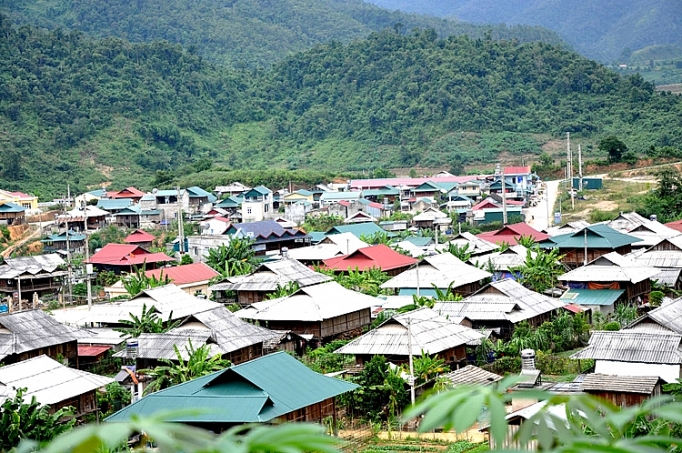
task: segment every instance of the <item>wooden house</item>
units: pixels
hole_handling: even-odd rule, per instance
[[[639,265],[659,269],[659,274],[653,277],[659,284],[675,290],[682,290],[682,236],[662,239],[652,246],[645,250],[636,251],[629,254],[626,256],[634,261]]]
[[[331,277],[314,271],[292,258],[283,258],[277,261],[267,262],[260,265],[255,271],[248,275],[230,277],[222,282],[211,286],[209,290],[215,292],[217,301],[226,302],[227,298],[226,292],[236,292],[236,302],[245,307],[251,304],[262,301],[269,295],[275,292],[278,287],[282,287],[294,281],[300,288],[330,281]]]
[[[67,212],[65,215],[61,215],[57,217],[57,223],[60,228],[64,226],[66,230],[71,229],[78,231],[97,230],[107,225],[107,218],[110,213],[95,206],[84,206]]]
[[[11,202],[0,201],[0,225],[20,225],[24,223],[25,219],[25,214],[26,208],[23,207]]]
[[[492,243],[498,244],[505,243],[511,245],[517,245],[519,237],[531,237],[537,242],[539,242],[549,238],[547,234],[540,232],[524,222],[517,223],[503,226],[500,230],[478,234],[477,237]]]
[[[60,323],[43,311],[36,309],[0,315],[0,364],[10,364],[26,360],[43,355],[46,355],[55,359],[59,358],[77,367],[78,361],[77,340],[79,336],[79,330]]]
[[[538,327],[543,323],[550,320],[557,310],[568,304],[566,301],[549,297],[530,290],[513,280],[507,279],[492,282],[477,292],[467,297],[462,302],[437,302],[432,309],[440,314],[452,318],[464,317],[470,319],[474,329],[485,328],[499,330],[499,335],[506,339],[511,338],[515,324],[525,320],[533,327]]]
[[[538,243],[540,247],[546,249],[558,249],[562,256],[561,262],[570,268],[576,268],[601,256],[613,252],[623,255],[632,252],[632,244],[642,241],[640,239],[617,231],[604,224],[595,224],[572,233],[550,237]]]
[[[101,376],[80,370],[67,367],[44,354],[24,361],[0,367],[0,385],[15,389],[20,388],[25,388],[24,401],[30,401],[33,397],[42,405],[49,405],[49,413],[53,413],[62,408],[70,407],[74,409],[76,418],[98,411],[96,391],[112,382],[112,378]]]
[[[218,433],[234,426],[249,423],[313,422],[321,423],[329,416],[335,421],[337,416],[336,396],[357,389],[359,385],[316,373],[285,352],[279,352],[261,357],[148,395],[109,417],[105,422],[123,422],[131,420],[132,416],[148,418],[171,411],[169,421],[199,426]],[[187,407],[195,410],[186,411]]]
[[[139,246],[131,244],[121,244],[109,243],[89,258],[88,263],[93,264],[97,270],[103,270],[112,271],[118,274],[125,272],[129,273],[143,266],[147,269],[154,269],[176,260],[162,252],[152,253]]]
[[[482,267],[489,270],[494,270],[493,278],[496,280],[506,279],[507,278],[516,279],[519,273],[514,270],[525,263],[529,253],[532,258],[536,257],[536,252],[532,251],[521,245],[514,245],[500,252],[495,252],[481,256],[473,257],[468,261],[478,267]]]
[[[82,233],[78,233],[72,230],[69,230],[59,233],[52,234],[41,240],[43,247],[43,251],[47,253],[59,252],[80,253],[84,253],[86,235]]]
[[[351,233],[343,233],[326,236],[317,244],[313,246],[292,249],[287,252],[287,256],[300,262],[307,265],[319,265],[326,259],[332,258],[338,256],[350,254],[363,247],[368,247],[367,243],[361,240]]]
[[[663,380],[658,376],[622,376],[593,373],[585,376],[581,384],[581,391],[600,398],[609,402],[614,405],[622,408],[635,406],[639,406],[649,399],[656,397],[661,396]]]
[[[625,290],[625,300],[630,301],[636,301],[641,303],[651,291],[651,279],[661,272],[655,268],[641,266],[636,262],[615,252],[611,252],[595,259],[585,266],[576,268],[558,277],[559,281],[566,282],[569,288],[574,288],[594,290]]]
[[[418,294],[435,296],[434,286],[440,290],[447,291],[449,287],[453,293],[466,296],[473,293],[481,288],[481,281],[492,276],[489,272],[463,262],[450,253],[443,253],[425,257],[411,268],[395,276],[380,286],[383,288],[396,290],[399,295],[409,295]]]
[[[682,298],[678,298],[665,303],[661,306],[646,313],[627,326],[627,330],[641,330],[654,332],[659,331],[673,333],[682,334]]]
[[[340,354],[351,354],[355,356],[357,364],[362,366],[376,355],[382,355],[392,363],[399,364],[408,363],[411,346],[413,356],[428,354],[444,360],[445,364],[455,369],[466,362],[466,346],[469,342],[482,338],[482,334],[472,329],[450,321],[433,310],[425,307],[394,316],[376,328],[351,341],[334,352]]]
[[[16,309],[21,310],[29,307],[23,300],[32,300],[34,293],[39,297],[56,294],[61,291],[64,277],[69,274],[64,268],[67,264],[57,253],[5,259],[5,264],[0,265],[0,294],[12,297],[16,301]],[[11,312],[15,308],[10,308]]]
[[[349,290],[334,281],[303,287],[291,295],[275,299],[254,303],[235,313],[240,318],[252,321],[256,321],[272,330],[288,330],[316,341],[323,341],[339,338],[347,338],[358,335],[362,330],[371,323],[370,315],[372,307],[379,305],[378,300],[373,297]]]
[[[460,249],[464,249],[474,257],[488,254],[498,249],[499,245],[480,238],[468,232],[462,232],[454,235],[451,239],[440,246],[436,247],[437,250],[445,250],[450,245],[458,246]]]
[[[641,240],[632,245],[633,248],[648,248],[658,243],[662,239],[680,236],[680,232],[672,228],[667,227],[656,220],[648,219],[634,212],[628,213],[620,213],[618,217],[607,223],[608,226],[622,233],[639,238]]]
[[[310,245],[311,238],[302,230],[295,228],[285,228],[277,222],[273,220],[264,220],[247,223],[234,223],[227,228],[226,235],[251,239],[254,241],[253,248],[257,255],[264,256],[267,252],[280,251],[284,248],[291,249]]]
[[[127,199],[131,200],[136,203],[146,194],[135,187],[130,187],[117,191],[108,191],[105,198],[112,199]]]
[[[155,236],[141,229],[137,229],[123,239],[126,244],[136,245],[145,249],[149,249],[153,244],[154,239],[155,241]]]
[[[443,219],[449,219],[448,215],[440,210],[436,207],[429,207],[424,211],[417,215],[412,218],[413,222],[416,227],[421,228],[425,228],[434,229],[436,225],[438,225],[437,221]]]
[[[136,360],[137,368],[152,368],[160,364],[161,358],[177,362],[176,346],[183,360],[188,360],[190,347],[197,348],[207,344],[210,351],[210,356],[218,355],[236,365],[263,356],[265,348],[263,344],[280,337],[279,333],[246,322],[233,314],[223,307],[216,307],[211,309],[194,313],[183,320],[181,324],[165,333],[146,333],[139,336],[136,340],[137,346],[129,346],[114,355],[116,357],[123,357]]]
[[[574,359],[595,359],[595,373],[620,376],[656,376],[662,378],[666,383],[674,382],[681,377],[680,370],[680,355],[679,351],[682,335],[675,333],[662,331],[656,332],[633,329],[627,329],[619,331],[593,331],[587,347],[571,356]]]

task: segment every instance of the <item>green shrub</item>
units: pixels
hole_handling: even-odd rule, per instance
[[[609,331],[616,331],[620,330],[621,326],[619,322],[615,321],[611,321],[604,324],[604,330]]]

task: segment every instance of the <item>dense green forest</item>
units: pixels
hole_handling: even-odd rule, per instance
[[[385,8],[458,19],[475,23],[499,23],[536,25],[549,28],[557,33],[583,55],[609,63],[617,59],[626,64],[630,53],[656,44],[673,44],[682,45],[682,3],[678,0],[604,0],[596,1],[572,0],[368,0],[372,3]],[[682,52],[675,55],[682,58]]]
[[[440,37],[465,34],[475,37],[483,37],[487,32],[497,39],[515,39],[521,42],[540,40],[557,44],[562,40],[550,30],[531,26],[507,27],[503,25],[479,26],[446,19],[389,11],[359,0],[281,0],[274,2],[267,0],[85,0],[0,0],[0,11],[8,15],[15,23],[39,26],[49,29],[62,28],[82,31],[92,36],[115,36],[134,42],[147,42],[163,40],[196,49],[197,53],[212,61],[238,68],[266,66],[294,52],[306,50],[317,44],[334,40],[344,42],[366,37],[369,33],[390,28],[409,32],[415,28],[436,30]]]
[[[682,135],[682,97],[657,92],[639,76],[625,78],[558,45],[460,37],[440,39],[434,30],[413,31],[405,36],[390,29],[346,45],[335,41],[289,57],[267,70],[237,70],[214,66],[192,51],[170,43],[134,44],[115,38],[92,39],[79,32],[47,31],[26,26],[15,28],[6,17],[0,16],[0,155],[0,187],[33,191],[43,196],[62,194],[67,182],[77,191],[112,181],[118,187],[132,183],[146,189],[193,182],[205,186],[229,182],[235,169],[300,171],[302,179],[313,177],[307,171],[325,172],[423,166],[447,168],[458,165],[490,165],[500,152],[539,154],[546,140],[562,137],[567,130],[584,143],[594,143],[605,136],[616,134],[635,152],[643,152],[651,146],[680,146]]]

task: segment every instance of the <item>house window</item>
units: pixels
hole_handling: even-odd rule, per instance
[[[268,212],[269,206],[270,205],[266,204],[264,206],[264,211],[267,212]]]
[[[248,207],[247,210],[247,214],[252,214],[252,208]]]

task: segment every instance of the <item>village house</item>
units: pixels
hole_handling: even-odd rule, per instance
[[[118,213],[129,207],[133,206],[135,202],[131,199],[125,198],[108,198],[106,199],[100,199],[97,204],[96,207],[107,212],[109,216],[113,216]]]
[[[254,239],[253,248],[257,255],[264,255],[268,252],[276,252],[280,253],[283,248],[291,249],[310,245],[311,238],[304,231],[297,228],[285,228],[280,224],[273,220],[265,220],[261,221],[246,223],[233,223],[224,234],[237,237]]]
[[[472,207],[470,212],[467,215],[467,220],[469,220],[475,225],[504,221],[504,212],[505,210],[501,203],[496,202],[492,197],[488,197]],[[519,204],[512,204],[512,200],[508,200],[506,209],[508,222],[514,219],[524,219],[523,208],[523,203]]]
[[[68,363],[75,367],[78,367],[77,339],[79,335],[78,330],[60,323],[42,310],[36,309],[0,315],[0,364],[6,365],[26,360],[43,355]]]
[[[633,328],[619,331],[593,331],[587,347],[571,356],[574,359],[595,359],[595,373],[620,376],[654,376],[662,378],[667,383],[674,382],[681,377],[680,370],[680,355],[679,351],[682,335],[676,333],[666,332],[640,331]]]
[[[646,401],[652,398],[662,396],[662,386],[665,382],[658,376],[620,376],[596,373],[592,373],[585,376],[581,384],[581,390],[586,393],[607,401],[616,406],[621,408],[639,406]]]
[[[38,203],[38,197],[18,191],[8,191],[0,189],[0,204],[5,203],[11,203],[19,206],[32,213],[38,212],[39,208]]]
[[[210,296],[209,285],[210,280],[221,275],[204,263],[199,262],[188,264],[175,266],[163,267],[145,271],[146,278],[154,278],[160,281],[168,280],[168,282],[181,289],[189,295],[206,297]],[[104,290],[110,299],[112,298],[129,295],[121,279],[113,285],[105,287]]]
[[[129,342],[127,347],[113,356],[135,360],[137,369],[149,369],[162,364],[161,359],[177,361],[176,347],[183,360],[188,360],[191,350],[207,345],[211,356],[218,355],[236,365],[262,356],[266,353],[264,344],[281,336],[277,332],[245,322],[223,307],[219,306],[205,311],[193,313],[183,320],[180,325],[164,333],[145,333],[136,338],[134,342]]]
[[[155,236],[145,231],[140,229],[136,229],[123,240],[127,244],[138,246],[144,249],[148,249],[152,247]]]
[[[167,420],[205,428],[218,433],[237,425],[248,423],[310,422],[321,423],[330,416],[335,424],[338,415],[336,397],[360,387],[356,384],[316,373],[293,357],[284,352],[271,354],[150,394],[106,419],[106,422],[125,422],[134,417],[151,417],[164,412],[176,412]]]
[[[674,290],[678,290],[682,289],[682,236],[662,239],[652,246],[648,248],[635,251],[626,256],[631,259],[641,266],[652,267],[659,270],[659,274],[652,278],[659,284]]]
[[[228,302],[225,292],[236,293],[236,302],[243,307],[265,300],[267,296],[275,292],[279,287],[283,287],[293,282],[300,288],[327,282],[333,279],[329,276],[315,272],[296,260],[288,257],[284,257],[280,260],[262,263],[255,271],[247,275],[229,277],[223,281],[210,287],[209,290],[215,293],[215,300],[224,303]]]
[[[14,226],[23,224],[25,221],[25,214],[26,208],[14,203],[5,201],[0,201],[0,225]]]
[[[633,330],[651,332],[662,332],[682,334],[682,298],[677,298],[666,303],[659,307],[649,311],[627,326],[626,330]]]
[[[529,254],[531,258],[535,258],[537,253],[528,249],[521,245],[513,245],[503,251],[493,252],[486,255],[482,255],[470,258],[469,262],[476,266],[489,270],[494,271],[493,280],[499,280],[510,278],[516,280],[520,273],[517,268],[524,265]]]
[[[107,218],[110,214],[106,211],[93,206],[85,206],[77,208],[57,217],[57,223],[60,228],[63,224],[67,230],[72,229],[76,231],[90,231],[99,229],[107,225]]]
[[[463,262],[450,253],[442,253],[431,256],[427,256],[409,269],[396,275],[391,279],[381,285],[382,288],[396,290],[399,295],[405,295],[409,296],[415,294],[434,297],[436,295],[434,287],[443,291],[451,291],[455,294],[468,295],[480,289],[482,280],[493,276],[488,272]]]
[[[397,275],[406,270],[411,266],[418,262],[416,259],[403,255],[387,246],[382,244],[371,246],[358,249],[350,254],[332,258],[323,261],[323,267],[328,270],[332,270],[337,273],[342,273],[352,271],[366,271],[373,268],[378,269],[392,276]]]
[[[513,280],[508,279],[492,282],[477,292],[467,297],[462,302],[436,302],[433,309],[443,316],[447,316],[452,319],[464,317],[471,320],[474,329],[484,328],[495,329],[500,337],[506,339],[511,338],[515,324],[524,321],[528,322],[531,327],[539,327],[543,323],[550,320],[557,310],[567,305],[565,301],[540,294],[530,290]]]
[[[258,186],[243,193],[243,201],[241,206],[242,214],[242,219],[244,223],[255,222],[260,222],[274,215],[274,201],[273,192],[265,186]]]
[[[106,197],[101,198],[116,199],[129,199],[134,203],[138,203],[145,194],[141,191],[134,187],[130,187],[117,191],[106,191]]]
[[[456,246],[467,251],[467,253],[471,254],[472,258],[490,253],[498,249],[499,245],[480,238],[468,232],[461,232],[454,235],[451,239],[440,246],[436,247],[439,251],[446,249],[451,245]]]
[[[117,274],[124,272],[134,272],[135,269],[143,266],[147,269],[154,269],[176,260],[162,252],[152,253],[143,248],[136,245],[108,243],[97,252],[89,258],[88,263],[93,265],[98,270],[112,271]]]
[[[86,235],[82,233],[78,233],[72,230],[68,230],[60,233],[51,234],[41,240],[43,247],[43,252],[48,253],[64,253],[66,256],[67,253],[84,253],[85,249],[85,245]]]
[[[213,191],[217,196],[222,198],[226,195],[230,196],[240,195],[251,190],[251,188],[239,182],[234,182],[229,185],[223,186],[217,186]]]
[[[344,224],[352,224],[372,222],[377,222],[379,219],[368,214],[363,211],[358,211],[344,219]]]
[[[595,259],[586,265],[572,270],[558,277],[560,281],[565,282],[570,289],[601,290],[624,290],[625,301],[642,302],[651,291],[651,278],[659,274],[659,269],[641,266],[636,262],[615,252],[611,252]]]
[[[445,365],[455,369],[466,362],[466,344],[473,340],[482,339],[482,334],[469,328],[450,321],[429,308],[424,307],[412,311],[394,316],[376,328],[359,337],[354,339],[334,352],[338,354],[347,354],[354,355],[357,364],[361,366],[368,362],[376,355],[384,356],[389,362],[396,364],[404,364],[408,362],[411,344],[413,355],[419,357],[427,354],[443,360]]]
[[[97,390],[114,381],[113,379],[76,369],[70,368],[45,355],[41,355],[20,362],[0,367],[0,387],[11,389],[25,388],[26,390],[23,395],[25,403],[33,398],[41,405],[49,405],[49,413],[52,414],[62,408],[69,407],[73,408],[75,417],[79,418],[85,415],[98,411],[97,396]],[[0,396],[0,405],[3,402]]]
[[[41,298],[45,295],[55,295],[61,291],[63,283],[63,278],[67,276],[66,263],[57,253],[5,259],[5,264],[0,265],[0,293],[13,298],[16,309],[20,310],[30,307],[24,300],[31,300],[35,297]]]
[[[604,224],[597,224],[588,226],[576,232],[547,238],[538,244],[542,249],[558,249],[562,255],[561,262],[572,269],[583,265],[611,252],[615,252],[621,255],[626,255],[632,251],[632,244],[642,241],[641,239],[619,232]]]
[[[682,233],[674,229],[668,227],[655,220],[648,219],[634,212],[626,213],[621,212],[618,217],[607,223],[608,226],[622,233],[639,238],[641,240],[633,244],[633,248],[648,248],[658,243],[661,239],[672,238],[678,236]]]
[[[315,342],[323,342],[338,338],[350,338],[357,335],[371,323],[371,308],[379,304],[376,298],[349,290],[333,281],[299,288],[295,293],[284,297],[256,302],[235,313],[240,318],[260,323],[270,329],[282,331],[291,331]]]
[[[320,265],[324,260],[338,256],[351,254],[360,248],[366,247],[369,245],[351,233],[342,233],[326,236],[318,244],[307,247],[303,247],[289,250],[286,254],[291,258],[296,260],[306,265]]]
[[[547,234],[540,232],[524,222],[517,223],[503,226],[500,230],[478,234],[477,237],[492,243],[499,244],[505,243],[511,245],[517,245],[520,237],[531,237],[536,243],[550,238]]]
[[[443,219],[449,219],[448,215],[435,207],[429,207],[424,211],[414,216],[412,220],[414,225],[418,228],[424,228],[433,229],[437,227],[436,221]]]
[[[217,201],[217,197],[211,193],[197,186],[192,186],[184,190],[182,194],[182,201],[183,209],[191,215],[203,212],[208,211],[213,204]]]

